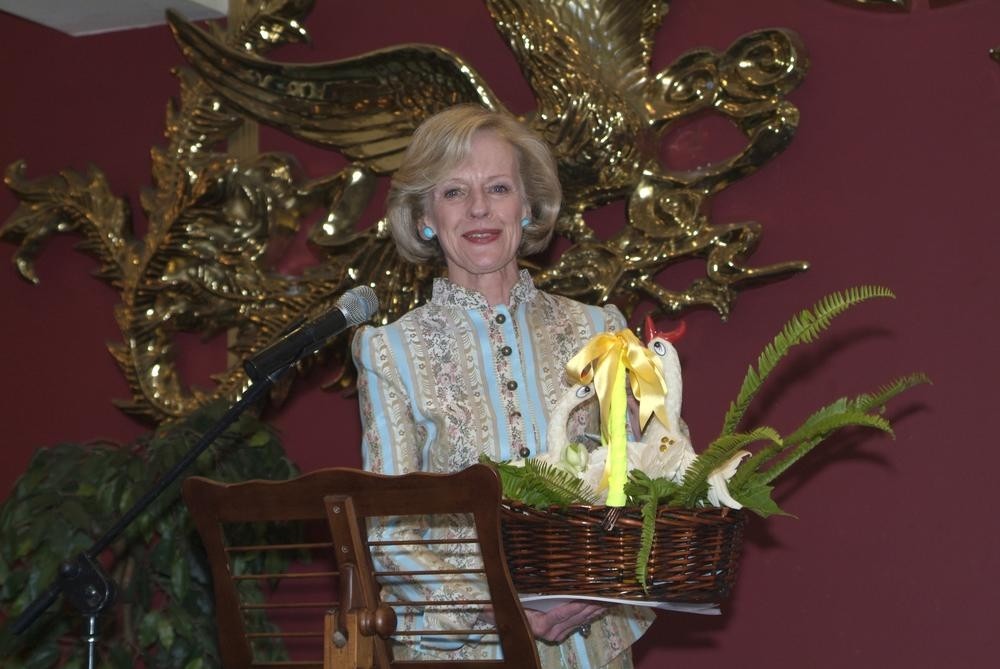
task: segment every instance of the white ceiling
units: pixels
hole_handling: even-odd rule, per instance
[[[0,0],[0,11],[4,11],[75,36],[87,35],[163,24],[165,11],[169,8],[177,10],[189,20],[201,20],[226,16],[228,0]]]

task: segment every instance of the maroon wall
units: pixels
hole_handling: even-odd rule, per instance
[[[990,511],[999,461],[988,419],[995,409],[998,365],[991,349],[999,328],[994,273],[997,166],[1000,148],[1000,66],[987,55],[1000,41],[1000,3],[990,0],[937,4],[914,0],[910,13],[868,12],[825,0],[676,0],[657,35],[654,69],[662,68],[687,49],[703,46],[723,49],[744,32],[767,27],[789,27],[801,35],[813,63],[804,83],[791,97],[801,111],[801,126],[790,149],[755,175],[732,186],[713,200],[713,222],[761,221],[765,233],[753,265],[802,258],[813,263],[808,273],[742,294],[728,323],[705,311],[688,317],[689,334],[680,346],[685,369],[685,414],[698,444],[713,436],[747,366],[790,314],[830,291],[861,283],[882,283],[896,290],[898,300],[861,307],[838,322],[828,339],[789,361],[754,416],[784,430],[823,401],[873,388],[891,377],[922,369],[936,381],[895,406],[896,441],[873,434],[838,440],[803,463],[779,489],[779,502],[799,517],[753,522],[737,592],[720,618],[664,614],[639,647],[639,667],[990,666],[1000,647],[994,630],[999,547]],[[132,200],[150,182],[148,148],[162,142],[164,104],[178,89],[168,70],[182,61],[165,27],[74,39],[0,13],[0,63],[5,91],[0,109],[0,164],[26,157],[31,177],[94,163],[107,173],[114,191]],[[87,273],[96,266],[64,239],[48,244],[38,263],[41,286],[27,285],[9,268],[1,272],[3,382],[0,493],[5,496],[35,449],[64,440],[131,439],[146,429],[118,412],[110,400],[127,396],[127,386],[104,347],[119,336],[112,314],[117,295]],[[308,24],[315,46],[284,50],[286,59],[325,61],[403,42],[430,42],[454,49],[479,70],[513,111],[528,111],[534,99],[481,4],[464,0],[412,3],[371,0],[363,3],[321,2]],[[290,454],[304,469],[358,463],[356,402],[322,392],[313,383],[300,391],[276,417]],[[268,131],[263,143],[297,151],[311,175],[324,175],[342,164],[339,157],[284,140]],[[708,125],[668,138],[668,154],[697,162],[693,149],[718,150]],[[218,348],[192,346],[187,367],[196,378],[222,365]],[[590,219],[619,225],[621,206],[594,213]],[[0,217],[9,216],[17,201],[0,191]]]

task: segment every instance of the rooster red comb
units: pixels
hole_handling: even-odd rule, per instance
[[[655,338],[661,338],[672,343],[679,341],[683,336],[686,330],[686,321],[680,321],[678,326],[674,330],[666,331],[657,330],[654,323],[651,315],[647,315],[645,321],[644,330],[645,342],[647,345]]]

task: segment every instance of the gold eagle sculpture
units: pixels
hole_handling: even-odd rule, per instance
[[[256,1],[247,3],[226,29],[199,29],[172,12],[167,18],[190,68],[180,70],[181,102],[167,112],[167,146],[154,149],[153,186],[140,200],[150,225],[143,239],[134,238],[124,202],[112,195],[100,171],[27,181],[23,161],[9,167],[6,180],[22,203],[0,231],[1,238],[21,244],[14,260],[23,276],[35,281],[32,260],[45,236],[75,231],[101,263],[100,275],[122,291],[119,319],[124,341],[111,347],[134,392],[122,409],[155,420],[177,416],[214,397],[236,398],[248,382],[238,363],[218,373],[213,390],[189,389],[177,376],[172,339],[180,332],[231,333],[228,350],[236,361],[267,345],[304,315],[328,308],[347,287],[365,282],[377,290],[381,323],[393,320],[424,300],[438,268],[414,266],[399,258],[382,220],[362,229],[358,224],[380,177],[392,175],[415,127],[427,116],[456,103],[475,102],[496,110],[505,108],[484,79],[458,55],[436,45],[406,44],[327,63],[287,64],[266,60],[261,54],[275,45],[306,39],[301,22],[313,0]],[[747,34],[721,52],[706,48],[688,51],[660,73],[650,70],[654,35],[669,7],[665,0],[484,0],[498,30],[514,52],[538,105],[521,119],[552,146],[565,192],[557,230],[563,249],[557,257],[527,264],[540,288],[593,303],[615,302],[629,315],[644,302],[654,314],[671,316],[691,307],[710,307],[726,318],[737,289],[805,270],[807,263],[795,261],[754,268],[745,265],[762,233],[758,222],[712,224],[704,212],[707,198],[771,160],[789,144],[798,124],[798,110],[785,98],[802,80],[809,64],[796,34],[777,28]],[[241,125],[245,116],[340,153],[350,164],[332,176],[305,182],[292,158],[268,153],[244,160],[212,149]],[[742,131],[747,143],[735,156],[693,171],[672,170],[659,159],[659,143],[676,121],[705,113],[721,114]],[[291,235],[320,213],[308,234],[319,261],[299,274],[284,274],[275,262]],[[613,201],[626,202],[626,219],[620,230],[604,239],[585,220],[585,213]],[[667,288],[661,273],[671,264],[694,259],[705,263],[705,275],[684,288]],[[329,345],[320,358],[339,370],[349,369],[346,334]]]

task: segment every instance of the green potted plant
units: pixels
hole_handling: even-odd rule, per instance
[[[10,623],[55,579],[60,563],[87,549],[153,482],[170,469],[223,414],[227,406],[214,402],[177,421],[160,425],[155,431],[125,446],[105,442],[65,443],[39,450],[0,509],[0,606]],[[116,602],[101,622],[99,655],[102,666],[130,669],[136,666],[191,669],[219,666],[212,594],[207,562],[175,482],[137,519],[100,559],[118,588]],[[186,473],[226,481],[293,478],[298,472],[286,456],[275,431],[248,412],[226,430]],[[0,653],[4,666],[37,669],[59,665],[70,668],[86,666],[81,630],[84,621],[71,609],[52,606],[20,636],[12,635],[7,625],[0,635]],[[284,650],[276,645],[269,652],[273,658],[284,658]]]

